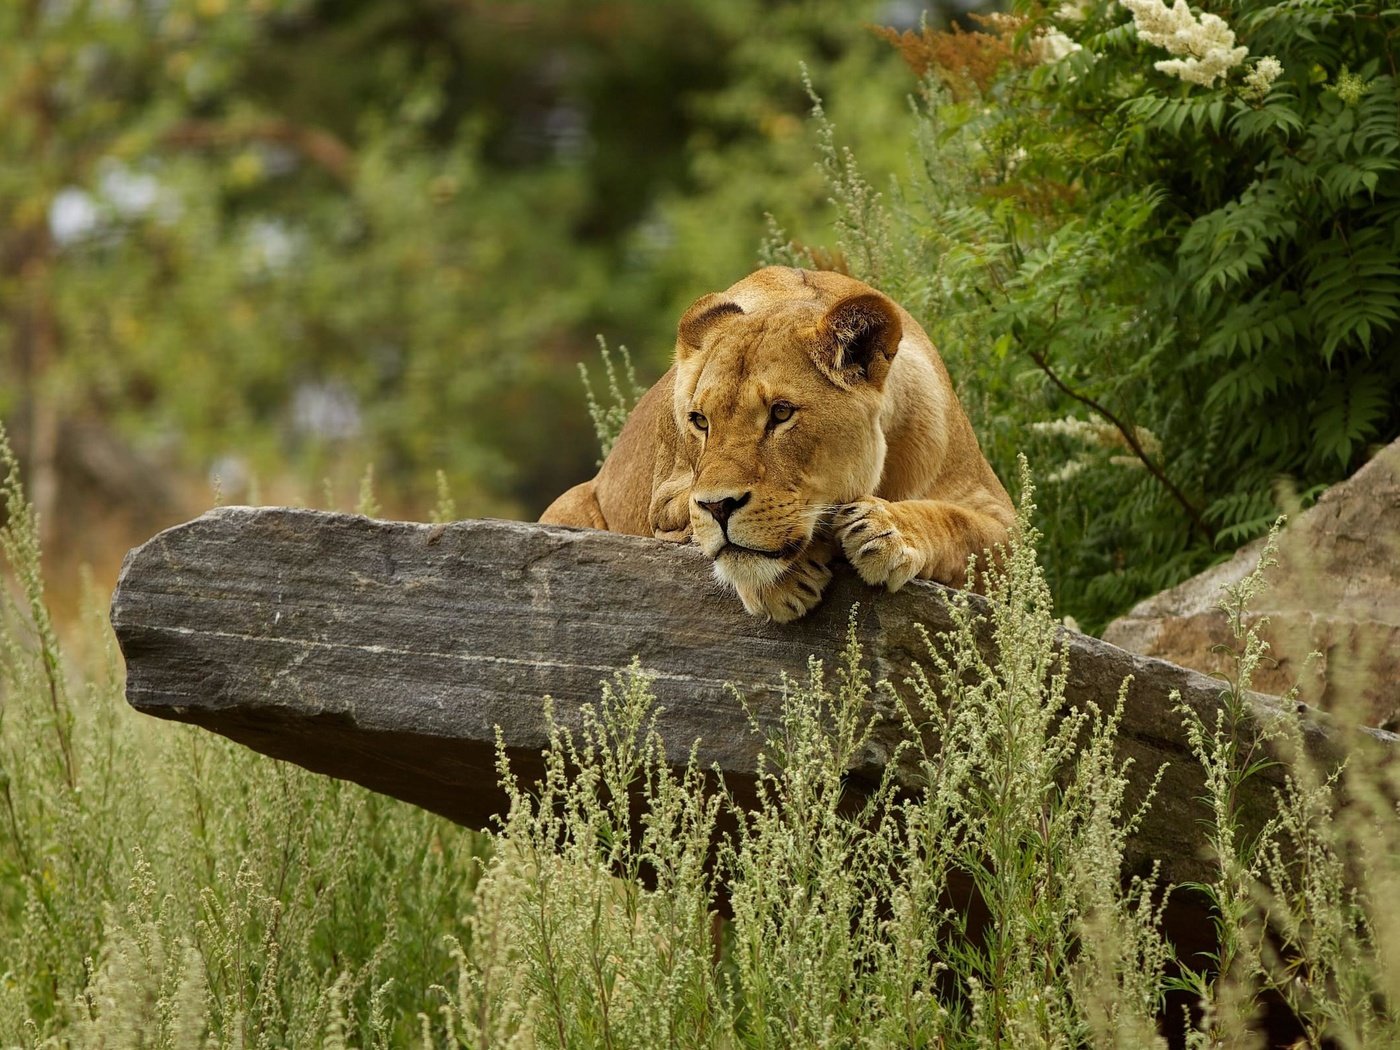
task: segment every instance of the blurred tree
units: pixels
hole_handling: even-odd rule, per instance
[[[662,371],[675,318],[690,298],[733,281],[754,264],[767,212],[821,226],[829,195],[814,165],[801,65],[825,94],[832,119],[860,113],[848,136],[874,173],[899,165],[905,146],[888,131],[904,111],[898,64],[863,28],[863,21],[917,18],[910,4],[736,0],[600,0],[586,5],[555,0],[75,0],[0,4],[0,408],[27,460],[35,499],[46,523],[84,532],[94,510],[133,507],[158,519],[187,510],[179,479],[220,474],[225,498],[300,497],[320,491],[323,478],[346,504],[368,461],[390,511],[428,506],[441,468],[463,513],[533,511],[590,468],[594,453],[574,362],[593,357],[595,332],[633,345],[645,380]]]

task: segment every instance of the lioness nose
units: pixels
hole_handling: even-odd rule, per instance
[[[715,501],[706,501],[696,500],[697,505],[704,509],[724,528],[732,514],[747,503],[752,495],[749,491],[738,497],[728,497]]]

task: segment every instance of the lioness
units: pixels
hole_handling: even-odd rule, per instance
[[[968,557],[1004,540],[1013,517],[1012,502],[983,455],[937,351],[909,313],[870,286],[838,273],[769,267],[691,305],[679,322],[674,365],[641,399],[595,478],[566,491],[539,520],[696,543],[713,561],[716,577],[736,590],[747,612],[786,623],[816,607],[832,575],[828,564],[840,550],[867,583],[895,590],[915,576],[956,584],[964,581]]]

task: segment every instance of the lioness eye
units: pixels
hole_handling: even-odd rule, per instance
[[[785,422],[791,418],[795,411],[795,407],[789,403],[780,401],[775,403],[771,408],[770,415],[771,422],[775,424]]]
[[[708,420],[701,412],[691,412],[689,415],[690,422],[700,431],[707,431],[708,427]]]

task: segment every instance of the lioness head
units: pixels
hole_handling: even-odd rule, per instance
[[[862,292],[828,305],[793,299],[746,309],[718,295],[703,296],[686,312],[679,325],[673,411],[681,445],[694,473],[689,509],[693,539],[715,563],[716,576],[730,585],[765,586],[777,580],[813,539],[831,509],[876,491],[887,451],[880,423],[883,387],[902,335],[898,311],[884,295]]]

